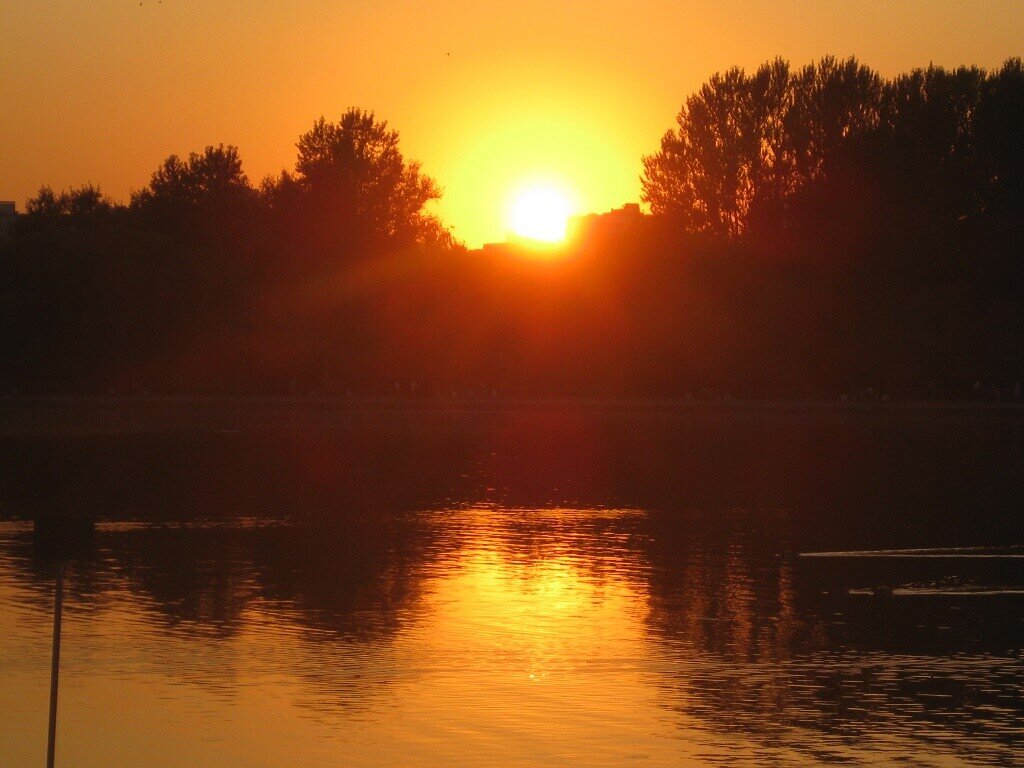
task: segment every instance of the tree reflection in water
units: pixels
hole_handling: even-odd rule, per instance
[[[421,754],[448,754],[433,739],[466,737],[465,758],[485,743],[521,759],[515,728],[547,736],[552,760],[564,758],[584,735],[597,757],[605,747],[585,718],[602,720],[610,740],[649,746],[655,756],[687,754],[725,763],[737,748],[753,762],[894,758],[917,752],[993,764],[1010,763],[1024,705],[1020,597],[825,595],[820,578],[797,558],[799,550],[1020,542],[1022,524],[1007,512],[1020,493],[1019,454],[991,450],[1007,444],[997,426],[981,441],[975,424],[882,424],[758,419],[632,425],[564,413],[424,429],[410,423],[386,431],[364,424],[347,431],[161,437],[129,436],[61,442],[24,438],[4,480],[8,517],[25,517],[72,502],[101,510],[93,556],[68,568],[67,594],[97,657],[107,634],[175,637],[155,658],[126,660],[231,698],[253,684],[253,668],[294,681],[287,696],[319,718],[362,711],[381,733],[421,733]],[[0,536],[0,585],[50,598],[52,567],[35,558],[26,525],[8,521]],[[948,474],[957,463],[970,466],[955,494]],[[964,451],[954,457],[933,447],[938,434]],[[921,573],[908,570],[903,583],[920,583]],[[669,720],[637,725],[659,711]]]

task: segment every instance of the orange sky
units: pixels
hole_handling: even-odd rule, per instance
[[[93,181],[117,199],[143,184],[162,159],[221,142],[238,144],[251,180],[293,165],[295,140],[318,117],[337,118],[348,105],[374,110],[402,133],[402,148],[446,189],[437,211],[470,246],[505,238],[507,201],[514,189],[536,179],[568,188],[579,211],[605,210],[639,198],[640,155],[653,151],[684,99],[711,73],[734,64],[750,67],[779,54],[799,65],[825,54],[855,55],[887,75],[926,63],[998,66],[1006,57],[1024,54],[1024,3],[1009,0],[865,2],[688,2],[684,0],[521,0],[515,3],[478,0],[142,0],[24,0],[0,0],[0,199],[23,201],[44,183],[59,187]]]

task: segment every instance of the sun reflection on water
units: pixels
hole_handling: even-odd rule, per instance
[[[323,765],[648,765],[705,764],[798,765],[831,760],[875,760],[911,754],[939,765],[970,753],[980,764],[1005,765],[1020,706],[1021,659],[990,653],[939,653],[912,636],[907,647],[879,645],[875,623],[946,621],[947,614],[845,606],[842,612],[815,609],[784,545],[784,514],[738,509],[660,514],[640,509],[504,508],[496,505],[445,508],[314,527],[247,520],[173,525],[140,521],[98,525],[96,559],[70,568],[61,705],[63,754],[82,768],[127,762],[143,752],[152,766],[250,764]],[[12,687],[0,688],[0,736],[18,764],[35,762],[41,743],[30,724],[44,721],[51,576],[32,559],[30,529],[17,523],[0,526],[0,627],[9,641],[0,648],[0,671]],[[954,714],[966,723],[950,737],[947,722]],[[922,638],[943,637],[930,624]],[[133,737],[113,740],[110,728]]]

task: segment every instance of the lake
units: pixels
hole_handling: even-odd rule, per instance
[[[56,763],[69,766],[212,766],[857,765],[1024,765],[1024,414],[1002,413],[756,409],[591,409],[562,405],[484,410],[231,408],[158,418],[152,411],[5,416],[0,505],[0,766],[40,766],[45,760],[55,562],[33,533],[33,519],[66,512],[93,517],[96,531],[64,567],[64,603]],[[853,550],[872,555],[848,559],[801,555]]]

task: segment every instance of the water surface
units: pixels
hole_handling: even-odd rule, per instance
[[[1024,603],[1020,559],[873,560],[869,566],[800,557],[800,552],[941,547],[963,554],[1024,544],[1021,421],[1010,418],[822,414],[576,413],[563,409],[483,414],[374,414],[168,429],[66,430],[7,436],[0,493],[0,765],[31,766],[44,762],[54,564],[33,538],[31,518],[71,508],[98,518],[94,542],[67,565],[57,764],[81,766],[564,765],[810,765],[814,764],[1015,765],[1024,728]]]

